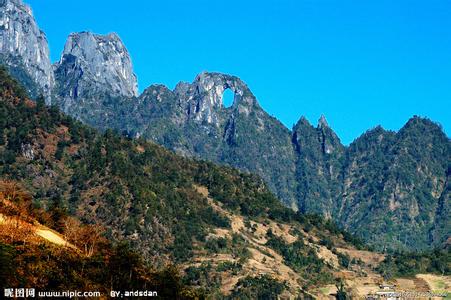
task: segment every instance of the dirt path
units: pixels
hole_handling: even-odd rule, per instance
[[[427,282],[427,283],[432,291],[451,291],[451,276],[443,276],[431,274],[419,274],[415,277],[420,278]]]
[[[413,280],[415,286],[415,290],[421,292],[426,292],[430,291],[430,288],[428,284],[424,279],[417,277],[416,276]]]
[[[40,225],[35,225],[16,218],[7,217],[0,213],[0,225],[15,224],[13,225],[26,228],[30,228],[33,233],[49,242],[59,246],[69,247],[74,249],[78,249],[76,247],[68,242],[58,233],[54,231],[47,227]]]
[[[71,245],[59,235],[47,229],[36,229],[35,234],[36,234],[41,237],[52,243],[62,246],[72,246],[73,248],[73,245]]]

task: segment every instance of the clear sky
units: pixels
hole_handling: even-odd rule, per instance
[[[280,120],[289,128],[304,114],[315,126],[322,113],[346,145],[367,130],[379,124],[388,129],[398,130],[413,115],[426,116],[442,125],[449,136],[451,129],[451,0],[286,0],[270,1],[234,0],[224,1],[204,0],[178,1],[162,0],[82,0],[72,1],[50,0],[25,0],[32,8],[39,25],[47,33],[53,62],[58,60],[67,36],[72,32],[88,30],[97,33],[117,32],[130,52],[141,91],[153,83],[162,83],[173,88],[178,81],[192,81],[202,70],[223,72],[238,76],[247,83],[265,110]]]

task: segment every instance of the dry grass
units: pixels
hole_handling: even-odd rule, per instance
[[[415,276],[425,281],[428,285],[429,286],[431,291],[446,291],[451,292],[451,276],[443,276],[431,274],[419,274]]]
[[[31,223],[24,221],[17,217],[10,217],[0,214],[0,240],[7,243],[21,242],[28,243],[39,244],[45,241],[49,242],[58,246],[71,247],[69,248],[77,249],[75,246],[66,241],[62,235],[57,232],[39,224],[37,222]]]
[[[352,259],[359,260],[359,259],[365,263],[365,265],[372,267],[378,266],[384,259],[385,257],[384,255],[379,253],[367,251],[353,249],[337,248],[338,251],[344,254],[346,254]]]
[[[267,225],[257,222],[251,220],[251,226],[255,228],[253,232],[245,227],[244,217],[230,213],[222,208],[220,203],[218,203],[209,197],[208,190],[204,187],[196,186],[197,191],[207,199],[212,207],[219,213],[229,218],[231,225],[231,229],[218,228],[209,236],[217,236],[229,238],[234,234],[238,234],[247,241],[249,245],[248,249],[252,256],[244,263],[242,271],[236,275],[224,274],[223,282],[221,286],[221,291],[226,294],[230,293],[239,279],[248,276],[255,276],[263,274],[268,274],[281,281],[285,281],[295,290],[299,287],[298,282],[301,278],[289,267],[285,265],[282,257],[272,249],[265,246],[267,231],[271,228],[274,234],[283,238],[288,242],[293,242],[297,239],[289,233],[291,227],[287,225],[279,226],[273,222]],[[236,261],[232,256],[224,254],[220,254],[208,257],[199,257],[194,260],[198,264],[204,261],[209,261],[216,265],[224,261],[228,261],[232,262]]]
[[[239,215],[233,214],[222,208],[222,204],[209,197],[208,189],[201,186],[196,186],[197,191],[207,199],[209,203],[216,211],[229,219],[231,223],[231,229],[217,228],[209,236],[221,237],[230,239],[233,234],[238,234],[246,240],[251,256],[243,265],[242,271],[235,275],[223,271],[222,278],[221,290],[225,295],[230,293],[239,279],[248,276],[256,276],[262,274],[268,274],[281,281],[285,281],[294,295],[299,288],[302,278],[288,266],[284,264],[283,258],[273,250],[265,246],[267,239],[267,233],[270,228],[274,235],[283,239],[287,244],[295,242],[298,238],[292,233],[293,225],[287,224],[279,224],[272,221],[264,224],[254,220],[250,220],[251,228],[245,226],[245,218]],[[355,265],[349,270],[344,270],[339,264],[337,256],[324,246],[318,245],[319,238],[312,232],[307,233],[296,227],[305,238],[304,242],[317,250],[318,257],[322,259],[335,269],[334,276],[344,279],[349,292],[355,299],[363,299],[366,295],[379,291],[379,285],[384,283],[384,279],[372,269],[385,259],[383,254],[349,248],[336,248],[339,252],[347,255],[352,259],[363,261],[363,266]],[[430,275],[420,275],[413,279],[397,279],[392,281],[399,290],[412,291],[424,291],[426,282],[432,291],[433,289],[439,290],[443,287],[448,290],[451,285],[449,277]],[[232,256],[227,254],[221,254],[208,257],[203,253],[199,253],[199,257],[195,259],[195,265],[208,261],[215,265],[225,261],[237,262]],[[337,291],[334,284],[319,287],[311,292],[318,299],[335,299],[333,295]],[[311,243],[306,240],[315,242]]]

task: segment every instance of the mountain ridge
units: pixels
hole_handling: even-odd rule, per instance
[[[132,140],[109,131],[99,132],[59,112],[57,108],[45,106],[42,99],[36,103],[27,99],[16,82],[7,76],[5,70],[0,68],[0,214],[11,220],[19,218],[31,224],[36,220],[63,235],[83,252],[85,257],[76,258],[83,261],[102,249],[101,236],[117,243],[126,242],[156,269],[176,262],[183,270],[186,282],[219,296],[240,294],[240,279],[268,281],[279,286],[278,291],[293,296],[304,292],[318,285],[333,282],[336,272],[343,268],[337,257],[347,257],[343,253],[331,250],[334,245],[351,249],[364,247],[362,242],[319,217],[297,214],[282,205],[259,177],[203,161],[196,161],[180,157],[158,145],[142,140]],[[86,245],[74,234],[85,226],[95,230],[87,235],[95,239]],[[0,242],[8,241],[9,222],[0,225]],[[98,233],[98,228],[106,228],[103,236]],[[329,248],[317,242],[323,238]],[[36,272],[28,271],[24,276],[32,276]],[[255,269],[266,277],[260,279]],[[292,253],[283,251],[292,247]],[[313,267],[316,273],[308,272]]]
[[[59,112],[57,108],[45,106],[42,99],[34,103],[24,96],[24,91],[0,67],[0,261],[0,278],[12,286],[34,282],[34,287],[40,290],[88,287],[107,293],[113,288],[125,290],[153,287],[163,299],[223,299],[316,297],[323,300],[337,292],[336,281],[340,279],[348,294],[360,298],[386,280],[406,285],[406,279],[395,278],[406,274],[404,264],[409,264],[408,275],[428,272],[437,274],[434,280],[449,280],[449,249],[439,249],[432,253],[414,255],[414,261],[407,255],[371,253],[360,240],[341,230],[332,222],[319,216],[296,213],[281,205],[259,177],[203,161],[196,161],[180,157],[158,145],[142,140],[133,140],[108,131],[101,133]],[[39,238],[32,224],[44,224],[46,232],[53,232],[57,243],[52,245]]]
[[[19,0],[2,0],[0,4],[1,8],[0,25],[0,62],[10,67],[10,72],[17,76],[21,80],[27,83],[28,92],[35,97],[40,94],[44,94],[49,104],[54,82],[54,75],[52,71],[49,54],[47,39],[44,32],[39,29],[33,16],[31,8]]]
[[[172,90],[163,85],[152,85],[138,96],[130,56],[117,35],[100,36],[85,32],[71,35],[88,40],[73,53],[73,46],[64,51],[60,62],[55,65],[56,84],[51,101],[65,112],[90,125],[102,130],[113,129],[128,136],[151,140],[184,156],[199,158],[235,167],[260,176],[285,205],[302,212],[323,214],[327,218],[334,218],[342,226],[382,248],[386,246],[409,249],[422,249],[437,245],[449,237],[450,231],[437,230],[437,224],[450,217],[448,209],[443,204],[450,198],[447,186],[451,153],[450,140],[435,123],[415,118],[410,119],[398,132],[391,132],[375,126],[345,147],[322,115],[315,128],[303,116],[291,130],[264,111],[247,85],[239,77],[213,72],[202,72],[190,83],[181,82]],[[234,92],[234,103],[227,109],[222,102],[223,93],[227,88]],[[121,44],[103,50],[105,37]],[[411,231],[419,231],[418,236],[412,236]]]

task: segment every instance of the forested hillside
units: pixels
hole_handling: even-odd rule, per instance
[[[141,220],[156,207],[143,204],[128,218],[128,205],[142,196],[140,186],[149,170],[137,168],[137,174],[122,174],[122,170],[137,164],[155,164],[150,158],[156,153],[166,153],[157,147],[139,146],[143,142],[123,141],[109,129],[130,137],[152,141],[180,155],[228,166],[259,176],[268,188],[284,205],[302,213],[319,214],[336,222],[340,227],[353,233],[380,250],[389,249],[423,251],[445,246],[450,236],[449,182],[451,153],[451,141],[439,124],[424,117],[414,116],[397,132],[388,131],[378,126],[367,131],[346,147],[322,115],[317,125],[312,125],[302,116],[293,128],[288,128],[263,108],[249,86],[237,76],[205,71],[197,75],[191,83],[179,82],[173,90],[161,84],[151,85],[138,95],[138,77],[134,73],[131,56],[118,34],[112,33],[102,35],[84,31],[70,33],[59,60],[52,65],[46,36],[39,27],[29,6],[21,0],[0,0],[0,14],[3,24],[0,28],[0,61],[34,98],[43,93],[45,103],[55,105],[64,113],[106,134],[101,137],[76,123],[47,129],[63,131],[49,133],[55,144],[49,139],[43,154],[56,156],[60,169],[53,172],[69,187],[55,191],[48,187],[46,200],[65,195],[72,199],[70,210],[75,207],[86,216],[94,212],[105,221],[112,212],[127,219],[127,227],[111,233],[117,236],[142,236]],[[92,205],[83,202],[87,193],[94,198],[104,193],[124,198],[121,208],[91,200]],[[197,176],[198,168],[174,158],[165,157],[183,170],[180,180],[188,176]],[[83,193],[71,192],[86,178],[92,179],[93,186]],[[174,193],[163,193],[164,197],[177,198],[191,190],[184,185]],[[223,97],[227,89],[233,93],[233,103],[224,106]],[[159,197],[165,188],[152,186],[147,189]],[[161,240],[171,239],[167,232],[153,232]],[[120,182],[111,183],[110,173],[115,176],[120,173],[123,177]],[[249,176],[231,175],[234,183]],[[15,145],[37,151],[32,144]],[[164,228],[182,225],[169,222]],[[277,92],[288,87],[272,86]],[[175,205],[174,216],[182,206]],[[171,175],[164,171],[160,175],[165,178]],[[275,103],[283,99],[264,99]],[[56,121],[45,116],[43,122]],[[73,155],[82,155],[82,159],[74,159]],[[136,193],[132,200],[126,195]],[[147,249],[149,255],[157,249]],[[138,146],[145,150],[133,151]],[[159,224],[159,217],[152,220]],[[200,223],[212,221],[207,218]]]
[[[30,282],[42,276],[41,287],[75,287],[78,283],[105,289],[105,280],[112,280],[121,286],[132,280],[131,287],[156,286],[168,278],[177,287],[172,291],[181,297],[226,296],[232,299],[319,294],[318,287],[332,284],[344,278],[358,278],[362,273],[373,274],[376,265],[360,260],[362,253],[377,257],[376,261],[382,261],[383,255],[365,252],[366,247],[360,240],[341,230],[332,222],[315,215],[306,215],[287,208],[272,194],[260,178],[229,168],[177,156],[161,147],[143,140],[126,138],[109,130],[101,133],[84,125],[61,113],[54,107],[46,107],[43,100],[30,101],[21,86],[8,75],[4,69],[0,69],[0,172],[2,192],[1,212],[3,224],[39,224],[61,235],[74,247],[64,247],[61,253],[54,245],[45,245],[29,232],[30,239],[18,236],[14,239],[4,232],[9,228],[2,225],[2,258],[8,262],[4,268],[13,270],[13,276],[7,276],[8,282]],[[121,277],[113,278],[107,277],[125,260],[133,264],[120,267],[142,277],[122,281]],[[68,268],[75,268],[72,278],[66,280],[53,278]],[[30,255],[38,258],[35,271],[28,270],[25,263]],[[59,271],[51,273],[40,265],[42,256]],[[80,270],[75,265],[78,260],[88,268]],[[437,272],[448,273],[449,269],[437,269]]]
[[[113,254],[117,243],[125,242],[157,270],[175,262],[184,274],[186,284],[207,288],[209,293],[227,293],[245,283],[237,279],[243,277],[259,282],[265,279],[280,285],[278,290],[296,294],[300,292],[296,287],[299,283],[306,289],[314,285],[334,280],[334,265],[321,258],[320,246],[316,241],[323,238],[331,248],[335,244],[353,243],[359,247],[364,247],[358,240],[339,230],[332,222],[325,222],[318,217],[299,214],[283,206],[258,177],[207,162],[191,160],[177,156],[159,146],[140,140],[127,139],[111,131],[100,133],[62,114],[54,107],[47,108],[42,98],[35,102],[28,100],[25,91],[1,69],[0,75],[0,174],[2,180],[13,183],[28,194],[26,208],[46,213],[31,215],[35,220],[63,234],[68,234],[67,220],[74,217],[81,225],[98,226],[105,230],[103,236],[110,240]],[[261,256],[279,267],[284,266],[289,284],[274,272],[254,279],[255,262],[256,256]],[[21,249],[2,245],[5,254],[14,251],[16,259],[21,260]],[[224,289],[222,276],[232,278],[232,284]],[[289,247],[286,240],[287,233],[296,243]],[[201,280],[202,276],[216,279],[216,284]],[[219,255],[225,255],[221,261],[214,258]],[[211,263],[199,265],[199,259]],[[12,216],[26,217],[21,212]],[[315,267],[316,273],[308,272]],[[68,259],[77,259],[69,254]]]

